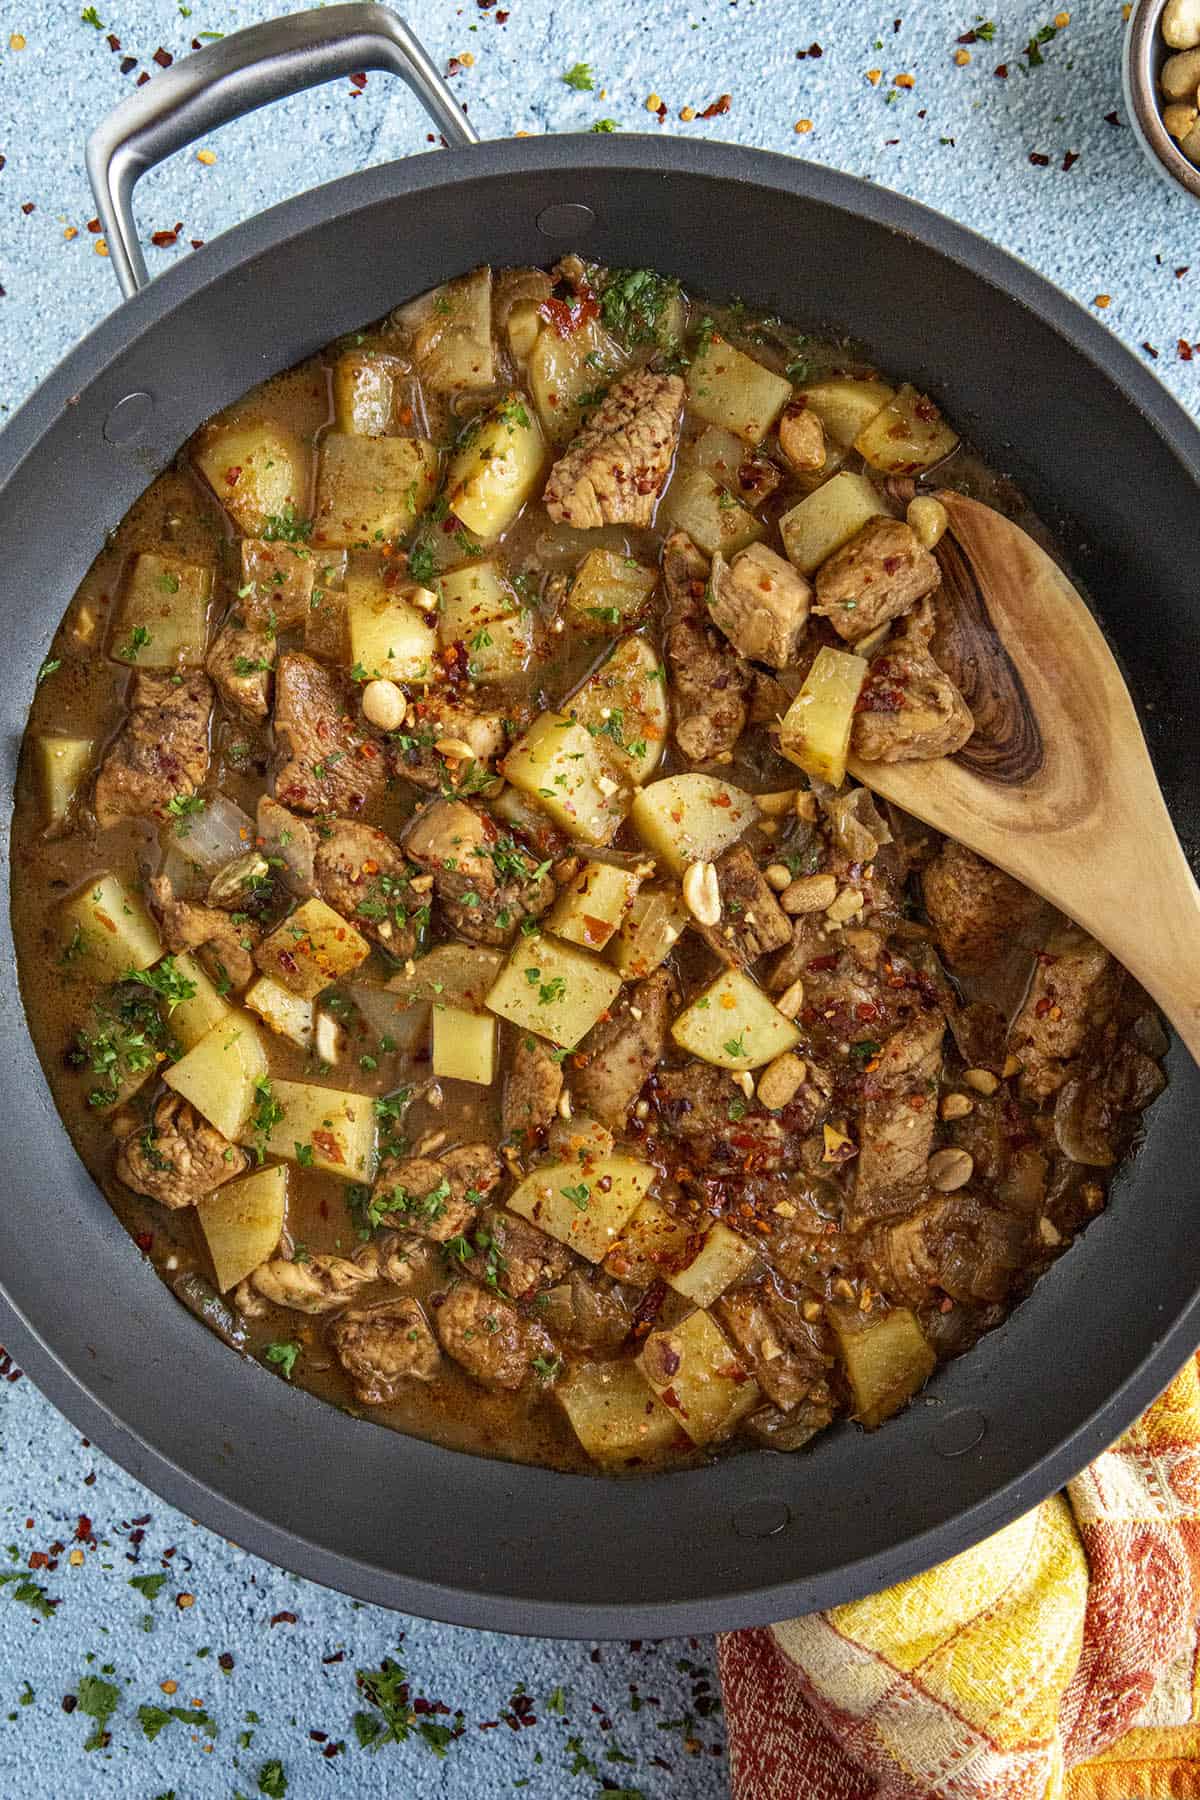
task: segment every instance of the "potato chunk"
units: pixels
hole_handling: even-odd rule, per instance
[[[655,1197],[648,1195],[625,1225],[620,1237],[605,1258],[604,1269],[615,1279],[635,1286],[646,1287],[656,1280],[667,1279],[685,1267],[694,1248],[692,1228],[674,1215]]]
[[[501,770],[511,784],[538,802],[556,823],[572,836],[592,845],[606,844],[618,830],[626,812],[625,793],[606,772],[594,739],[583,724],[559,714],[549,712],[541,714],[507,753]]]
[[[548,928],[559,936],[590,950],[601,951],[614,935],[637,893],[640,878],[631,871],[597,861],[587,861],[578,875],[562,891],[547,921]]]
[[[278,1246],[286,1214],[287,1171],[283,1163],[263,1168],[228,1183],[197,1203],[194,1211],[203,1231],[220,1292],[227,1292],[273,1255]]]
[[[255,960],[263,973],[292,993],[308,1000],[358,966],[370,954],[370,945],[353,926],[318,897],[307,899],[255,948]]]
[[[439,640],[443,650],[461,642],[467,653],[471,677],[484,681],[506,679],[522,673],[532,651],[533,617],[522,605],[497,562],[489,560],[448,571],[441,579],[441,599],[438,623]]]
[[[432,499],[437,484],[438,453],[435,445],[423,438],[368,437],[328,432],[320,444],[313,543],[334,548],[370,547],[395,541],[407,533]]]
[[[889,511],[879,493],[865,476],[843,471],[834,476],[783,516],[779,522],[781,535],[789,559],[804,575],[811,575],[819,565],[851,539],[871,518]]]
[[[662,1405],[634,1363],[602,1360],[575,1368],[568,1378],[556,1385],[555,1393],[583,1449],[594,1460],[609,1467],[649,1461],[666,1452],[680,1437],[679,1426],[669,1409]]]
[[[724,427],[752,446],[760,443],[793,393],[789,381],[763,366],[714,333],[693,359],[687,373],[688,400],[694,414],[712,424]]]
[[[173,957],[176,974],[195,990],[190,997],[177,1003],[170,1012],[170,1029],[172,1035],[185,1051],[191,1049],[211,1028],[229,1018],[233,1009],[221,995],[202,967],[190,953],[182,952]]]
[[[621,988],[621,978],[615,971],[586,952],[548,936],[519,937],[507,963],[488,994],[487,1005],[495,1013],[561,1047],[574,1048],[611,1005]]]
[[[694,862],[711,860],[738,840],[758,816],[753,795],[717,777],[700,773],[685,773],[657,781],[635,794],[630,821],[651,852],[679,876]]]
[[[780,725],[780,752],[809,775],[839,787],[844,778],[856,705],[870,666],[864,657],[823,646]]]
[[[447,497],[450,511],[483,541],[490,542],[507,529],[539,484],[545,458],[545,445],[538,422],[519,393],[513,391],[470,425],[451,463],[447,478]]]
[[[432,290],[401,309],[396,320],[409,331],[413,358],[422,380],[436,392],[486,390],[494,385],[496,378],[492,338],[492,277],[490,268],[483,267]]]
[[[647,1338],[637,1362],[648,1382],[696,1445],[704,1445],[731,1432],[736,1423],[761,1398],[757,1383],[747,1374],[726,1339],[707,1312],[697,1310],[675,1327],[654,1332]]]
[[[379,579],[354,572],[347,574],[345,585],[345,615],[349,653],[357,678],[384,678],[395,682],[426,681],[432,677],[437,644],[430,614],[412,602],[414,594],[426,598],[426,589],[395,590],[385,587]]]
[[[265,1111],[271,1122],[265,1129],[257,1129],[253,1118],[242,1134],[242,1142],[253,1145],[264,1154],[288,1159],[330,1173],[352,1182],[369,1180],[374,1158],[376,1128],[373,1101],[367,1096],[311,1084],[277,1079],[270,1081]]]
[[[211,566],[184,561],[168,554],[144,552],[134,557],[128,569],[110,637],[110,654],[117,660],[136,663],[140,669],[171,669],[202,664],[207,638],[207,617],[213,574]]]
[[[654,1167],[624,1155],[605,1158],[567,1161],[540,1166],[520,1184],[507,1203],[509,1209],[596,1264],[604,1259],[657,1176]]]
[[[668,1284],[678,1293],[698,1307],[707,1308],[729,1287],[746,1276],[756,1261],[757,1252],[754,1246],[719,1220],[712,1225],[698,1251],[684,1267],[665,1276]]]
[[[481,1014],[443,1003],[436,1003],[432,1012],[432,1072],[438,1078],[459,1080],[485,1087],[493,1085],[496,1072],[496,1018],[491,1014]]]
[[[340,433],[370,437],[389,436],[398,420],[408,368],[402,359],[382,352],[357,349],[344,352],[333,365],[332,380],[336,430]]]
[[[97,982],[118,981],[131,970],[143,971],[163,955],[158,931],[140,899],[109,872],[89,882],[81,891],[62,904],[59,923],[62,965]]]
[[[906,383],[892,399],[857,435],[855,447],[871,467],[890,475],[910,475],[922,472],[950,455],[958,446],[958,436],[942,415],[934,402]]]
[[[42,817],[48,830],[61,826],[70,816],[80,787],[91,767],[95,749],[95,740],[45,732],[34,739],[36,770],[42,806]]]
[[[572,628],[591,636],[606,636],[635,625],[641,617],[658,582],[658,571],[643,566],[635,559],[607,549],[594,549],[587,554],[577,570],[566,600],[567,621]]]
[[[314,1008],[312,1000],[295,993],[266,976],[260,976],[246,991],[243,997],[245,1005],[260,1017],[270,1030],[305,1050],[312,1049],[314,1034]]]
[[[797,388],[795,397],[820,419],[827,441],[841,454],[849,451],[861,431],[894,397],[894,389],[883,380],[843,377],[832,377],[808,383]]]
[[[761,1067],[799,1042],[800,1034],[793,1022],[781,1013],[745,972],[728,968],[674,1021],[672,1038],[686,1052],[717,1067],[737,1071]]]
[[[703,468],[682,470],[671,483],[663,504],[663,517],[687,534],[707,556],[720,552],[730,556],[766,534],[766,527]]]
[[[545,436],[556,446],[565,445],[579,429],[586,410],[594,410],[614,374],[627,359],[596,320],[588,320],[564,338],[550,323],[542,321],[528,354],[527,371],[530,387]]]
[[[191,459],[243,536],[261,538],[274,521],[303,519],[308,513],[311,477],[311,457],[297,435],[275,421],[248,420],[237,423],[218,423],[204,427],[194,442]]]
[[[830,1306],[825,1310],[838,1343],[854,1398],[856,1415],[862,1424],[872,1429],[896,1412],[916,1393],[933,1372],[937,1359],[914,1313],[904,1307],[864,1314],[855,1308]]]
[[[644,637],[633,635],[620,640],[608,658],[567,703],[567,710],[587,728],[601,757],[616,780],[638,784],[645,782],[660,762],[670,728],[665,669],[655,648]]]
[[[163,1071],[165,1084],[181,1095],[226,1138],[236,1142],[246,1125],[255,1102],[256,1084],[267,1074],[267,1060],[255,1028],[246,1014],[237,1013],[213,1026],[179,1061]]]

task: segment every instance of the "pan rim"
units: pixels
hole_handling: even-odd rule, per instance
[[[330,210],[357,211],[401,194],[452,186],[470,177],[542,170],[564,174],[616,168],[741,180],[767,190],[784,190],[866,218],[961,266],[1019,306],[1035,312],[1087,359],[1161,437],[1195,482],[1200,476],[1200,433],[1183,409],[1134,355],[1079,305],[1020,260],[931,209],[857,179],[771,152],[643,137],[604,138],[582,135],[491,144],[369,169],[297,196],[213,239],[190,260],[178,263],[94,328],[18,411],[0,436],[0,490],[62,412],[133,339],[207,286],[329,216]],[[526,1599],[427,1582],[348,1557],[248,1510],[132,1429],[57,1353],[43,1331],[19,1313],[0,1280],[0,1317],[11,1348],[55,1406],[156,1492],[273,1561],[368,1600],[400,1605],[454,1623],[537,1633],[566,1636],[701,1631],[767,1622],[794,1610],[801,1589],[808,1604],[828,1604],[819,1591],[828,1577],[778,1582],[742,1594],[635,1605]],[[1196,1294],[1114,1393],[1033,1466],[953,1518],[955,1530],[972,1541],[1011,1519],[1081,1467],[1133,1419],[1200,1339],[1200,1296]],[[837,1599],[903,1578],[942,1554],[946,1522],[941,1520],[886,1550],[837,1569]],[[303,1404],[328,1410],[323,1403],[303,1395]],[[555,1481],[603,1479],[554,1475]]]

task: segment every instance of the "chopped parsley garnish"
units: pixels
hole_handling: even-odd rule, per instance
[[[78,1708],[96,1723],[94,1728],[82,1747],[86,1751],[106,1748],[110,1740],[107,1725],[118,1705],[120,1692],[116,1684],[90,1674],[82,1677],[77,1686]]]
[[[601,313],[605,324],[627,348],[643,343],[662,342],[663,319],[669,305],[678,293],[678,283],[648,269],[626,270],[609,270],[600,295]]]
[[[121,979],[135,982],[157,992],[167,1003],[168,1018],[179,1004],[193,998],[197,991],[197,983],[179,971],[173,954],[167,954],[155,967],[144,970],[129,969]]]
[[[572,1202],[580,1211],[587,1210],[590,1199],[590,1187],[586,1184],[582,1182],[574,1186],[565,1187],[560,1190],[563,1196]]]
[[[595,618],[601,622],[616,626],[621,623],[621,613],[619,607],[614,606],[591,606],[586,609],[587,615]]]
[[[258,1791],[269,1800],[282,1800],[287,1791],[287,1780],[281,1764],[277,1759],[262,1764],[258,1776]]]
[[[275,1097],[270,1077],[264,1074],[256,1079],[254,1085],[255,1101],[251,1114],[251,1123],[254,1136],[256,1160],[260,1165],[265,1161],[266,1145],[274,1129],[284,1118],[285,1110]]]
[[[309,538],[313,529],[313,520],[302,517],[291,504],[285,506],[279,514],[267,515],[260,536],[265,541],[278,541],[290,543],[303,542]]]
[[[389,1657],[385,1657],[377,1670],[356,1670],[357,1689],[373,1711],[354,1713],[352,1723],[359,1747],[376,1751],[386,1743],[407,1741],[413,1735],[417,1735],[434,1755],[444,1758],[449,1744],[465,1734],[465,1721],[461,1710],[451,1714],[449,1723],[441,1722],[426,1711],[419,1713],[413,1703],[406,1669]]]
[[[265,1361],[279,1368],[281,1372],[287,1379],[291,1380],[295,1365],[302,1352],[302,1345],[296,1341],[275,1341],[266,1346],[263,1354]]]
[[[122,660],[136,661],[141,650],[149,646],[153,640],[147,628],[141,625],[133,626],[127,643],[118,650],[117,654]]]
[[[498,417],[508,426],[510,433],[517,427],[528,428],[530,423],[528,412],[519,399],[512,397],[503,402],[498,409]]]
[[[594,122],[589,128],[590,132],[596,134],[607,134],[617,132],[619,128],[618,123],[610,118],[602,118]]]
[[[156,579],[156,584],[160,591],[173,594],[179,592],[180,588],[179,576],[170,571],[163,571]]]
[[[176,830],[176,837],[187,836],[191,828],[190,823],[191,817],[204,811],[207,803],[205,797],[197,794],[185,795],[179,794],[172,797],[165,805],[164,811],[167,816],[182,821]]]
[[[39,686],[62,666],[62,658],[47,658],[42,662],[37,673],[35,686]]]
[[[744,1033],[727,1041],[723,1046],[725,1053],[732,1058],[739,1059],[746,1055]]]
[[[590,66],[586,63],[576,63],[567,71],[560,78],[565,85],[577,91],[584,92],[594,91],[594,83]]]
[[[533,1359],[532,1368],[540,1380],[548,1384],[556,1380],[561,1373],[564,1365],[561,1357],[553,1357],[539,1356]]]
[[[432,550],[427,544],[415,544],[408,550],[408,571],[413,580],[426,585],[435,575],[436,565]]]
[[[270,672],[273,665],[264,658],[252,659],[245,656],[237,656],[234,661],[234,673],[239,677],[247,677],[258,672]]]
[[[865,1064],[880,1054],[881,1044],[875,1040],[865,1039],[851,1045],[849,1053],[852,1059],[861,1064]]]

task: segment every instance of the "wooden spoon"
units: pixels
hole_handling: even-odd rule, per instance
[[[850,758],[851,773],[863,784],[1020,879],[1095,936],[1147,989],[1200,1062],[1200,897],[1163,800],[1128,689],[1090,610],[1052,559],[1017,525],[986,505],[945,490],[938,495],[950,515],[950,530],[937,549],[947,600],[932,652],[966,698],[976,720],[975,734],[953,758],[887,764]]]

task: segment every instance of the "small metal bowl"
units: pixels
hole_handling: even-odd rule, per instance
[[[1159,73],[1170,52],[1161,37],[1160,22],[1167,0],[1138,0],[1132,12],[1125,38],[1123,56],[1123,82],[1127,113],[1142,149],[1161,178],[1200,200],[1200,168],[1190,162],[1167,132],[1161,117],[1162,100],[1158,85]]]

